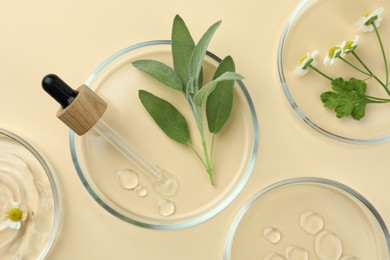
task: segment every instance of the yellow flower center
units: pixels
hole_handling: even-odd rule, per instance
[[[23,215],[23,212],[18,208],[11,208],[8,213],[7,215],[10,220],[14,222],[17,222],[21,220]]]
[[[338,48],[337,46],[333,46],[335,47],[331,47],[328,52],[328,56],[331,58],[333,58],[335,55],[335,53]]]
[[[300,59],[299,64],[302,64],[303,62],[307,57],[308,56],[304,56]]]
[[[368,17],[371,13],[372,12],[369,12],[365,14],[364,17]]]
[[[351,41],[347,41],[344,47],[344,50],[348,50],[352,49],[352,44],[355,42]]]

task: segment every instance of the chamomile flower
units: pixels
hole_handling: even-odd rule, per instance
[[[381,15],[385,8],[381,7],[369,13],[359,19],[356,23],[356,25],[360,31],[365,32],[370,32],[374,30],[374,28],[373,24],[376,26],[374,27],[379,27],[382,20]]]
[[[16,229],[20,229],[22,222],[26,220],[27,218],[27,210],[25,206],[19,202],[14,202],[5,206],[3,210],[1,218],[2,224],[1,226],[5,228]]]
[[[317,66],[317,62],[315,58],[318,54],[319,52],[316,50],[311,53],[309,52],[303,57],[302,57],[298,66],[296,67],[295,72],[297,74],[303,76],[307,74],[308,73],[308,69],[310,66],[315,67]]]
[[[351,40],[347,41],[343,41],[341,45],[342,52],[341,55],[343,57],[352,51],[357,47],[359,39],[359,35],[356,35],[353,41]]]
[[[323,64],[328,65],[328,64],[330,65],[334,64],[336,58],[339,57],[342,52],[342,49],[340,45],[336,45],[332,47],[331,47],[328,52],[327,56],[324,58],[323,63]]]

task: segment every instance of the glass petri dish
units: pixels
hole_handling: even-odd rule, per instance
[[[372,1],[358,0],[303,0],[297,7],[290,18],[282,33],[278,50],[278,68],[281,84],[288,101],[299,117],[310,127],[327,136],[342,141],[356,143],[376,143],[390,140],[390,105],[367,104],[365,117],[358,121],[350,117],[341,119],[337,118],[334,111],[324,107],[320,99],[321,93],[332,90],[330,81],[311,70],[308,74],[303,77],[293,73],[296,67],[304,55],[315,50],[319,51],[317,58],[319,68],[332,78],[342,77],[363,79],[367,77],[354,70],[339,59],[332,65],[324,66],[322,61],[332,46],[339,44],[343,41],[353,40],[356,34],[360,36],[356,51],[369,67],[381,78],[385,78],[384,65],[375,32],[367,33],[360,32],[355,24],[364,15],[380,7],[384,7],[383,20],[379,29],[384,44],[390,42],[390,34],[387,28],[390,22],[387,12],[390,8],[390,2],[385,0]],[[367,95],[384,98],[389,97],[382,87],[373,79],[368,79]],[[355,65],[359,65],[350,54],[345,58]]]
[[[53,246],[59,231],[61,214],[60,205],[60,199],[55,177],[51,169],[48,164],[38,152],[28,143],[18,136],[4,129],[0,129],[0,144],[1,148],[0,157],[0,209],[1,213],[0,220],[0,259],[44,259]],[[14,224],[17,222],[11,222],[8,214],[12,208],[17,208],[24,212],[22,218],[19,229],[12,228],[10,224]]]
[[[140,59],[154,59],[171,65],[171,48],[170,41],[161,40],[140,43],[126,48],[110,57],[99,66],[85,83],[108,103],[108,107],[102,119],[131,145],[149,162],[175,176],[178,184],[178,191],[173,195],[161,195],[153,189],[153,185],[145,175],[126,158],[98,134],[92,131],[80,137],[70,131],[69,139],[72,158],[78,174],[84,186],[96,202],[111,214],[124,221],[141,227],[153,229],[179,229],[200,223],[210,218],[225,208],[239,193],[246,183],[253,169],[257,152],[258,130],[256,115],[250,96],[242,81],[236,82],[232,114],[224,129],[216,136],[214,150],[215,187],[211,186],[208,176],[200,162],[188,147],[177,143],[168,138],[155,123],[143,107],[138,98],[138,90],[143,89],[169,101],[185,116],[190,128],[192,141],[198,150],[200,144],[195,123],[185,98],[177,91],[171,90],[132,66],[131,62]],[[211,74],[221,60],[209,51],[206,56],[203,69],[205,82],[211,78]]]
[[[257,193],[239,212],[232,224],[226,241],[224,255],[224,260],[245,259],[283,260],[302,259],[375,259],[382,260],[389,259],[390,251],[390,245],[389,234],[385,224],[380,215],[371,203],[356,191],[338,182],[319,178],[296,178],[282,181],[274,184]]]

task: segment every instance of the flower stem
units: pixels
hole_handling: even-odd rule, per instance
[[[369,101],[374,101],[374,103],[389,103],[390,101],[390,99],[387,99],[375,97],[367,95],[365,96],[371,100]]]
[[[362,70],[358,68],[354,65],[342,57],[340,55],[338,58],[353,68],[358,71],[362,73],[363,74],[367,75],[367,76],[371,77],[373,76],[369,73]]]
[[[317,68],[313,66],[311,64],[307,67],[309,67],[318,73],[322,76],[331,81],[335,80],[334,79],[324,73]]]
[[[382,41],[378,30],[374,22],[372,24],[375,30],[380,46],[384,61],[385,68],[386,72],[386,86],[389,85],[389,80],[388,65],[386,56]]]
[[[381,81],[367,66],[360,58],[356,53],[355,51],[351,51],[351,52],[354,56],[361,64],[367,71],[368,72],[372,75],[372,77],[376,79],[379,84],[382,85],[382,86],[385,90],[388,95],[390,95],[390,92],[386,84]]]

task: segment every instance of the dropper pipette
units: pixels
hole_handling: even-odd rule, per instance
[[[117,149],[121,152],[137,166],[152,182],[154,190],[161,195],[167,196],[171,196],[175,194],[178,188],[178,184],[176,178],[162,169],[147,162],[135,148],[128,143],[106,123],[101,119],[108,105],[106,102],[93,91],[85,85],[80,86],[77,90],[73,89],[57,76],[53,74],[49,74],[42,79],[42,88],[62,106],[57,113],[57,117],[62,121],[76,133],[81,136],[93,129],[103,137]]]

